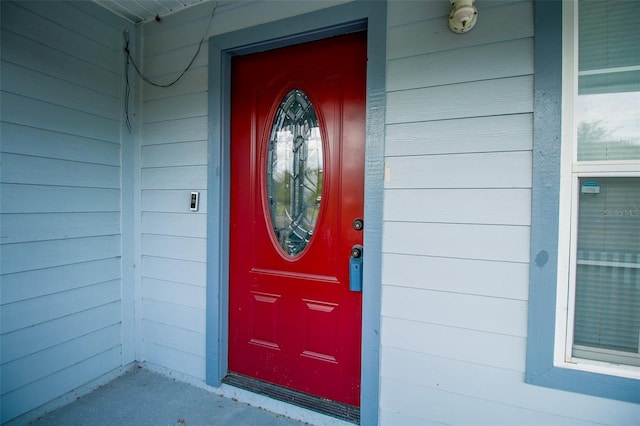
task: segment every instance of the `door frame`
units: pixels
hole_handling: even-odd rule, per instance
[[[357,0],[352,2],[289,18],[211,37],[209,43],[208,100],[207,253],[206,320],[206,383],[217,388],[228,371],[229,253],[230,134],[230,101],[231,59],[235,56],[249,54],[362,30],[367,30],[366,136],[365,147],[364,235],[362,312],[361,393],[361,424],[378,424],[380,361],[382,222],[384,174],[384,148],[386,92],[385,84],[386,56],[386,20],[387,6],[385,1]]]

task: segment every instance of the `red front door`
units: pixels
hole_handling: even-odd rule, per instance
[[[349,264],[353,247],[362,243],[362,228],[356,221],[363,216],[366,67],[366,33],[358,33],[236,58],[232,61],[231,126],[231,170],[229,364],[230,371],[356,407],[360,405],[361,293],[349,289]]]

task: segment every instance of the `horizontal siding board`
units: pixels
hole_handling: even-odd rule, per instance
[[[120,16],[113,13],[102,7],[95,7],[96,5],[92,2],[73,1],[71,5],[91,18],[90,22],[96,19],[103,24],[108,26],[114,29],[119,37],[118,40],[122,40],[122,32],[124,28],[130,29],[134,26]],[[97,28],[101,30],[101,27]]]
[[[40,185],[73,186],[100,188],[109,188],[113,189],[120,188],[120,168],[116,166],[109,166],[100,164],[63,160],[52,159],[44,157],[38,157],[8,154],[3,154],[3,179],[5,183]]]
[[[142,234],[142,255],[151,256],[181,260],[204,262],[206,261],[206,240],[203,238],[197,238],[177,236],[167,236],[148,234]]]
[[[190,213],[190,191],[186,190],[144,190],[142,193],[142,204],[144,212],[186,213]],[[202,214],[207,214],[207,190],[199,190],[199,207],[198,212]]]
[[[62,395],[88,383],[120,367],[121,363],[121,349],[119,345],[106,351],[77,363],[70,367],[7,394],[3,395],[3,420],[9,420],[19,415],[46,403]]]
[[[388,29],[387,38],[387,59],[392,59],[419,55],[432,52],[445,51],[464,47],[475,46],[509,40],[532,37],[534,33],[533,22],[533,7],[531,1],[500,5],[500,7],[489,7],[485,8],[481,5],[476,5],[479,9],[479,18],[471,36],[467,37],[461,36],[450,31],[446,17],[451,9],[448,4],[444,19],[433,19],[395,26]],[[442,10],[446,6],[440,6]],[[412,42],[417,40],[421,42]]]
[[[531,188],[531,168],[532,154],[528,151],[514,152],[440,155],[422,156],[387,157],[386,164],[385,189],[432,188]]]
[[[205,116],[207,115],[208,107],[208,97],[206,91],[182,95],[149,101],[145,101],[143,105],[144,111],[144,123],[149,123],[153,122]]]
[[[385,156],[392,156],[438,154],[491,152],[532,150],[533,137],[533,115],[529,113],[476,118],[454,119],[450,120],[395,124],[386,126],[385,139]]]
[[[192,213],[185,214],[181,213],[164,213],[142,212],[142,232],[146,234],[167,235],[176,236],[195,237],[206,238],[206,228],[207,220],[206,216],[202,214]]]
[[[9,362],[17,359],[63,343],[116,324],[120,324],[121,305],[118,301],[101,306],[65,316],[60,318],[2,335],[3,343],[0,349],[3,362]]]
[[[468,82],[533,74],[533,38],[518,39],[485,45],[476,46],[393,60],[387,62],[387,91],[395,91]],[[456,63],[460,66],[451,66]],[[473,66],[464,66],[471,63]]]
[[[455,394],[469,396],[516,407],[520,407],[564,417],[569,417],[600,424],[606,424],[612,421],[610,410],[612,403],[616,405],[616,424],[632,424],[638,415],[637,409],[633,409],[631,404],[610,401],[585,395],[557,391],[552,399],[548,397],[548,389],[538,386],[532,386],[525,383],[523,373],[442,358],[394,348],[382,348],[382,377]]]
[[[384,425],[420,426],[449,426],[444,423],[439,422],[423,417],[415,417],[409,416],[394,409],[389,409],[379,408],[379,424]]]
[[[142,147],[142,155],[143,167],[185,166],[190,165],[207,165],[207,140],[191,142],[157,145],[146,145]]]
[[[420,426],[449,426],[444,423],[437,422],[433,420],[422,417],[414,417],[406,415],[394,409],[385,409],[381,408],[379,411],[379,424],[384,425]]]
[[[100,15],[99,17],[88,14],[77,8],[75,2],[63,3],[62,5],[56,4],[52,4],[48,1],[31,1],[19,3],[21,7],[28,10],[75,32],[82,35],[82,37],[87,39],[113,51],[114,54],[119,54],[120,50],[116,48],[121,46],[123,38],[122,31],[124,25],[122,21],[107,23],[108,19],[106,13]]]
[[[206,307],[206,287],[200,286],[143,277],[142,280],[142,297],[146,299],[200,309],[204,310]]]
[[[420,322],[383,316],[382,321],[381,343],[383,347],[393,347],[430,355],[521,372],[525,370],[526,338],[473,330]]]
[[[181,73],[192,60],[196,50],[195,45],[187,48],[183,48],[167,52],[157,55],[153,55],[145,56],[144,61],[144,68],[145,74],[149,76],[153,81],[160,80],[163,82],[173,80],[166,77],[160,77],[170,74],[176,73]],[[203,68],[207,68],[208,62],[208,56],[204,53],[206,52],[207,40],[201,49],[200,53],[193,62],[192,69]],[[147,32],[148,26],[145,26],[145,35]],[[145,86],[146,91],[149,86]],[[145,92],[145,96],[150,92]]]
[[[120,256],[120,235],[104,236],[22,243],[6,244],[2,246],[2,270],[4,274],[65,265],[109,258],[115,258]]]
[[[120,233],[120,213],[116,212],[100,213],[55,213],[33,214],[3,214],[0,228],[2,243],[13,243],[87,237],[103,235],[112,235]]]
[[[85,137],[116,143],[120,141],[120,126],[119,121],[105,118],[74,109],[63,107],[53,104],[4,92],[2,98],[2,115],[4,121],[11,123]]]
[[[173,304],[150,299],[143,298],[142,303],[142,319],[145,320],[153,321],[159,324],[164,324],[175,327],[200,333],[205,333],[205,320],[206,314],[204,308],[198,308]]]
[[[142,323],[142,334],[144,341],[153,343],[167,347],[180,349],[182,351],[204,358],[205,356],[205,344],[206,338],[204,333],[196,332],[174,327],[164,324],[160,324],[153,321],[144,320]]]
[[[415,189],[411,190],[397,189],[385,191],[384,214],[385,221],[394,221],[483,224],[530,225],[531,220],[531,195],[529,189]]]
[[[87,188],[73,187],[14,184],[2,184],[0,194],[3,213],[47,213],[78,212],[110,212],[119,210],[120,202],[120,190],[116,188]]]
[[[181,77],[183,70],[159,75],[158,76],[148,75],[148,78],[153,82],[160,85],[166,85],[175,82],[174,84],[168,87],[160,87],[146,83],[144,86],[144,98],[147,102],[206,91],[208,78],[208,66],[196,67],[192,66],[187,73]],[[149,69],[146,65],[144,69]]]
[[[398,27],[412,23],[421,22],[428,20],[446,18],[451,10],[451,5],[446,3],[438,2],[418,2],[411,0],[397,0],[392,2],[388,5],[387,20],[387,28]]]
[[[120,279],[82,287],[64,292],[39,297],[3,305],[1,314],[2,322],[2,332],[7,333],[46,322],[121,300],[120,299]]]
[[[120,261],[117,257],[93,261],[42,269],[31,270],[2,276],[2,304],[8,304],[27,299],[36,298],[61,292],[65,292],[86,286],[115,280],[120,278]]]
[[[55,49],[51,49],[46,46],[18,35],[3,28],[1,33],[2,41],[2,60],[23,66],[108,95],[120,93],[121,83],[120,76]]]
[[[143,348],[145,362],[154,364],[172,371],[184,374],[191,377],[204,381],[205,379],[205,370],[206,362],[205,357],[180,350],[180,348],[176,348],[160,345],[153,342],[148,342],[144,341]]]
[[[150,123],[146,123],[142,125],[143,141],[143,145],[149,145],[182,142],[207,140],[208,134],[208,124],[206,115],[188,118],[163,121]]]
[[[180,167],[142,168],[142,190],[153,189],[168,189],[201,190],[206,188],[207,166],[178,166]]]
[[[106,118],[112,120],[119,120],[121,111],[119,97],[110,96],[48,75],[9,63],[4,63],[1,72],[1,76],[3,83],[3,89],[8,92],[54,104]]]
[[[524,113],[529,113],[533,111],[533,78],[529,76],[463,83],[419,89],[387,93],[386,123],[388,124],[474,117]]]
[[[142,273],[143,277],[175,282],[176,283],[181,283],[204,287],[206,284],[206,263],[183,260],[170,259],[146,256],[142,256]]]
[[[382,315],[396,318],[442,325],[459,328],[496,333],[519,337],[526,337],[527,319],[527,301],[427,290],[423,290],[412,288],[383,286]]]
[[[515,226],[417,223],[401,222],[386,222],[384,226],[383,251],[387,253],[448,257],[466,259],[489,260],[529,263],[529,227],[523,226]]]
[[[61,344],[24,357],[3,365],[2,384],[2,393],[7,393],[31,383],[36,382],[42,378],[71,367],[75,364],[120,345],[121,326],[116,324],[79,337]]]
[[[115,166],[120,166],[120,144],[62,133],[25,126],[3,123],[2,128],[2,152],[67,160],[85,162]]]
[[[421,2],[417,2],[413,0],[395,0],[389,3],[387,17],[387,25],[389,28],[403,25],[410,23],[435,19],[447,19],[452,8],[450,4],[436,1]],[[500,6],[524,0],[492,0],[489,2],[484,2],[481,7],[483,12],[490,7]]]
[[[381,381],[381,407],[392,407],[406,415],[417,417],[424,417],[431,420],[449,424],[464,424],[502,426],[512,426],[514,423],[523,426],[558,425],[575,426],[594,426],[601,423],[587,421],[566,416],[550,414],[526,408],[509,405],[499,402],[447,392],[423,386],[383,377]],[[493,383],[486,383],[487,388]]]
[[[528,300],[528,285],[529,265],[525,263],[501,262],[422,256],[412,256],[392,254],[383,254],[382,283],[386,286],[395,286],[438,291],[512,299],[524,301]]]
[[[74,29],[64,27],[57,22],[44,18],[24,8],[17,3],[9,2],[3,9],[2,26],[7,29],[30,39],[52,49],[59,50],[73,57],[100,67],[116,75],[120,72],[122,65],[120,52],[93,41],[83,35],[78,34]],[[59,8],[64,6],[58,5]]]
[[[202,11],[197,18],[189,22],[185,21],[182,25],[170,27],[158,32],[152,32],[147,30],[151,25],[145,25],[144,39],[145,43],[144,54],[145,58],[151,56],[161,55],[167,52],[185,49],[191,53],[191,58],[196,52],[199,44],[207,28],[209,15],[204,15]],[[205,39],[200,54],[205,55],[207,51],[208,39]],[[216,17],[213,18],[212,26],[216,27]],[[211,9],[214,6],[209,5]],[[184,67],[189,63],[187,62]]]

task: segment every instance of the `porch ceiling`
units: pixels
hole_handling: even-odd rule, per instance
[[[204,2],[208,2],[213,0],[92,0],[96,3],[110,11],[134,23],[144,22],[153,20],[157,17],[161,18],[167,15]]]

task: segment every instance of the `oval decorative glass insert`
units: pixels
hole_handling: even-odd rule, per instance
[[[323,176],[323,144],[318,122],[312,103],[304,92],[298,89],[293,89],[284,96],[276,112],[271,131],[267,159],[267,169],[266,184],[271,223],[276,240],[287,255],[294,257],[299,255],[307,246],[315,230],[321,203]]]

